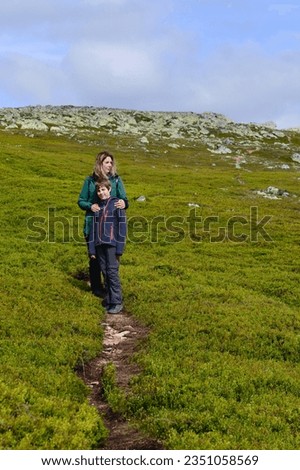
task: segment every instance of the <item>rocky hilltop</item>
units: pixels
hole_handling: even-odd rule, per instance
[[[300,149],[295,146],[295,140],[291,136],[300,135],[300,129],[288,130],[278,130],[273,122],[263,124],[249,123],[236,123],[221,114],[207,112],[200,114],[189,112],[147,112],[109,108],[62,106],[52,106],[33,106],[14,108],[0,108],[0,129],[12,132],[21,131],[32,137],[40,133],[51,133],[81,140],[87,137],[96,137],[101,133],[105,132],[112,135],[124,135],[133,136],[138,142],[146,147],[148,143],[164,139],[169,147],[178,148],[185,142],[192,146],[203,145],[212,153],[221,154],[230,154],[238,149],[249,148],[260,149],[271,146],[288,154],[293,162],[300,163]]]

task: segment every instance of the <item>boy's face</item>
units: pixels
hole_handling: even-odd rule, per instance
[[[110,196],[111,189],[109,189],[104,186],[100,186],[97,190],[97,194],[99,198],[99,199],[104,200],[104,199],[108,199]]]

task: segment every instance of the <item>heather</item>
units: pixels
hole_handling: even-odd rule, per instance
[[[128,391],[119,390],[111,367],[104,377],[104,392],[113,409],[121,413],[139,429],[160,440],[169,449],[290,449],[299,448],[299,356],[300,352],[299,281],[299,163],[291,158],[299,151],[299,132],[283,131],[272,137],[261,132],[259,142],[233,132],[233,125],[226,131],[216,127],[211,139],[180,132],[172,138],[168,135],[148,135],[146,140],[124,131],[109,132],[108,123],[102,128],[85,127],[83,135],[60,135],[39,131],[29,134],[20,129],[0,130],[2,183],[1,202],[2,239],[1,248],[1,413],[0,448],[5,449],[100,449],[107,435],[102,418],[88,402],[89,391],[75,371],[102,351],[104,313],[98,299],[91,296],[88,285],[75,277],[87,268],[86,250],[82,235],[83,215],[76,203],[83,179],[91,171],[96,153],[105,147],[116,155],[120,173],[125,183],[130,203],[128,211],[128,241],[121,268],[126,309],[150,329],[149,336],[131,357],[140,367],[140,373],[132,379]]]

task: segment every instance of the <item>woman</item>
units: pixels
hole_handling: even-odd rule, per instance
[[[128,205],[128,201],[123,183],[120,177],[116,172],[116,163],[113,155],[106,151],[102,151],[97,155],[94,167],[93,174],[87,177],[84,182],[78,201],[78,204],[81,209],[86,211],[85,215],[84,230],[84,235],[87,242],[92,225],[93,217],[93,213],[99,211],[100,208],[97,202],[96,181],[109,180],[111,184],[111,196],[119,198],[115,205],[117,207],[121,209],[127,209]],[[90,257],[89,262],[89,273],[92,293],[99,297],[104,295],[104,289],[101,280],[101,276],[98,261]]]

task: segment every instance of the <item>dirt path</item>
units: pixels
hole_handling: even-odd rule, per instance
[[[104,366],[109,363],[113,363],[116,368],[117,382],[120,387],[126,389],[132,376],[139,372],[138,366],[130,361],[131,356],[137,349],[139,342],[147,336],[148,332],[147,328],[141,326],[132,315],[127,312],[117,315],[112,315],[106,314],[103,324],[104,330],[103,350],[101,355],[85,365],[83,370],[79,372],[79,375],[89,387],[91,391],[89,399],[90,403],[97,408],[104,420],[106,426],[109,431],[109,436],[106,441],[103,449],[111,450],[116,449],[124,450],[163,449],[161,443],[155,440],[143,435],[129,425],[119,414],[113,413],[101,394],[101,374]]]

